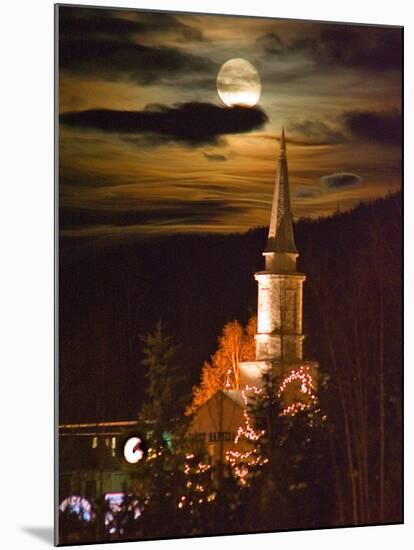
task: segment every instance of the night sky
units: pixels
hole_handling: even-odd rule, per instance
[[[286,129],[293,213],[295,218],[325,216],[401,188],[401,29],[396,28],[208,15],[183,15],[117,10],[59,7],[60,227],[62,237],[106,240],[176,232],[240,232],[269,223],[281,125]],[[259,71],[262,96],[255,107],[225,107],[217,93],[216,78],[222,64],[233,58],[245,58]]]

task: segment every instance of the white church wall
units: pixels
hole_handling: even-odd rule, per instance
[[[250,445],[245,441],[241,441],[236,444],[235,440],[238,429],[243,423],[243,403],[241,395],[241,391],[233,390],[235,391],[219,391],[198,409],[195,414],[187,433],[187,438],[189,442],[194,441],[195,446],[199,448],[203,447],[210,457],[213,464],[225,461],[226,452],[231,450],[243,452],[249,449]]]

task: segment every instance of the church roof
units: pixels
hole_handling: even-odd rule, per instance
[[[235,403],[239,406],[243,408],[244,407],[244,403],[241,390],[222,390],[222,393],[225,395]]]
[[[220,389],[215,392],[209,399],[197,408],[196,414],[199,414],[203,409],[211,407],[215,402],[221,399],[225,398],[240,408],[244,408],[244,403],[241,390],[228,390]]]
[[[267,244],[265,252],[286,253],[297,253],[296,247],[294,241],[292,217],[290,203],[290,197],[288,171],[284,128],[283,127],[280,142],[280,147],[277,172],[275,183],[270,223]]]

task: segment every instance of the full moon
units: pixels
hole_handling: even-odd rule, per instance
[[[261,84],[259,74],[255,67],[248,61],[242,58],[233,58],[224,63],[220,69],[217,76],[217,92],[224,104],[230,107],[237,105],[252,107],[259,101],[261,90]]]

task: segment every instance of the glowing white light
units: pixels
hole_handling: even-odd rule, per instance
[[[278,396],[281,397],[283,393],[289,384],[294,381],[299,381],[301,384],[300,388],[302,393],[307,396],[306,401],[297,401],[284,408],[280,415],[285,416],[289,415],[292,416],[298,412],[310,409],[317,403],[317,397],[314,391],[314,384],[312,375],[309,366],[302,365],[297,369],[293,369],[288,376],[286,376],[279,388]]]
[[[64,512],[68,509],[69,511],[78,515],[82,519],[86,522],[90,522],[94,515],[92,511],[91,505],[89,501],[83,497],[76,495],[72,495],[62,501],[59,507],[60,511]]]
[[[232,107],[236,105],[243,105],[249,107],[256,105],[259,100],[261,92],[261,86],[259,74],[254,66],[246,60],[241,58],[234,58],[224,63],[219,72],[217,78],[217,90],[221,99],[227,106]]]
[[[139,462],[144,456],[144,452],[141,448],[142,440],[136,436],[131,437],[125,442],[123,452],[124,456],[128,463],[135,464]]]

